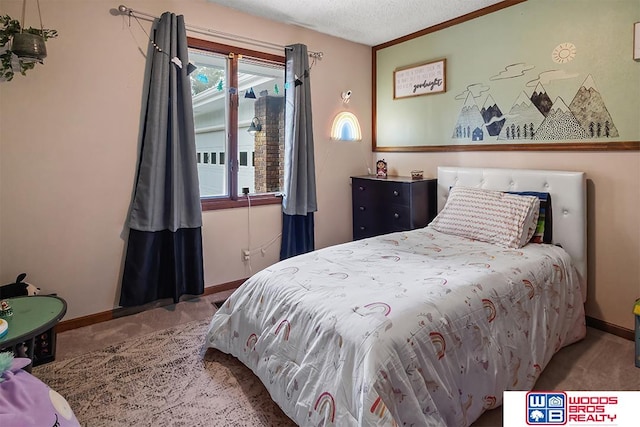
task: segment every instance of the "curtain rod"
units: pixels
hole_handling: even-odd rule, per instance
[[[211,35],[228,40],[237,41],[275,50],[282,50],[287,48],[287,46],[242,36],[210,29],[208,28],[184,24],[187,30],[193,32],[207,35]],[[123,5],[119,5],[117,11],[122,15],[154,19],[159,19],[159,17],[143,12],[132,9]],[[321,60],[323,57],[323,52],[309,51],[308,55],[315,60]]]

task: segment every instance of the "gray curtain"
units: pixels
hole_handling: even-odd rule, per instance
[[[187,73],[193,69],[189,64],[184,18],[166,11],[156,23],[153,36],[154,46],[147,56],[149,77],[144,120],[141,133],[141,149],[136,184],[128,221],[129,235],[120,302],[122,306],[140,305],[157,299],[170,297],[177,301],[182,294],[200,294],[204,291],[201,230],[202,220],[196,158],[195,138],[190,81]]]
[[[283,227],[282,241],[280,258],[283,259],[314,250],[314,235],[313,214],[317,209],[312,116],[310,78],[307,47],[301,43],[285,47],[286,65],[285,88],[285,145],[284,168]]]

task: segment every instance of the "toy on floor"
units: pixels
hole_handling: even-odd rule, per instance
[[[22,369],[32,362],[27,358],[14,358],[10,352],[0,353],[0,426],[12,426],[31,427],[42,426],[75,427],[80,425],[67,401],[58,393],[34,376]]]
[[[0,318],[0,338],[4,337],[8,332],[8,322],[4,319]]]
[[[15,283],[6,284],[0,287],[0,299],[9,298],[17,296],[26,296],[37,295],[41,289],[29,283],[23,281],[26,277],[26,273],[22,273],[17,276]]]

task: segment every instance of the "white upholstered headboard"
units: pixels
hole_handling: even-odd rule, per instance
[[[571,257],[585,284],[587,279],[587,235],[586,200],[586,178],[584,172],[541,170],[485,168],[438,167],[438,212],[442,209],[447,199],[450,187],[458,185],[468,187],[505,191],[528,191],[547,192],[551,194],[553,225],[553,243],[561,245]]]

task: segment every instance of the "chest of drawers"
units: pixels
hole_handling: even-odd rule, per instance
[[[371,176],[352,177],[353,236],[355,240],[392,232],[409,230],[426,226],[436,216],[436,179],[413,180],[408,177],[395,177],[379,178]]]

